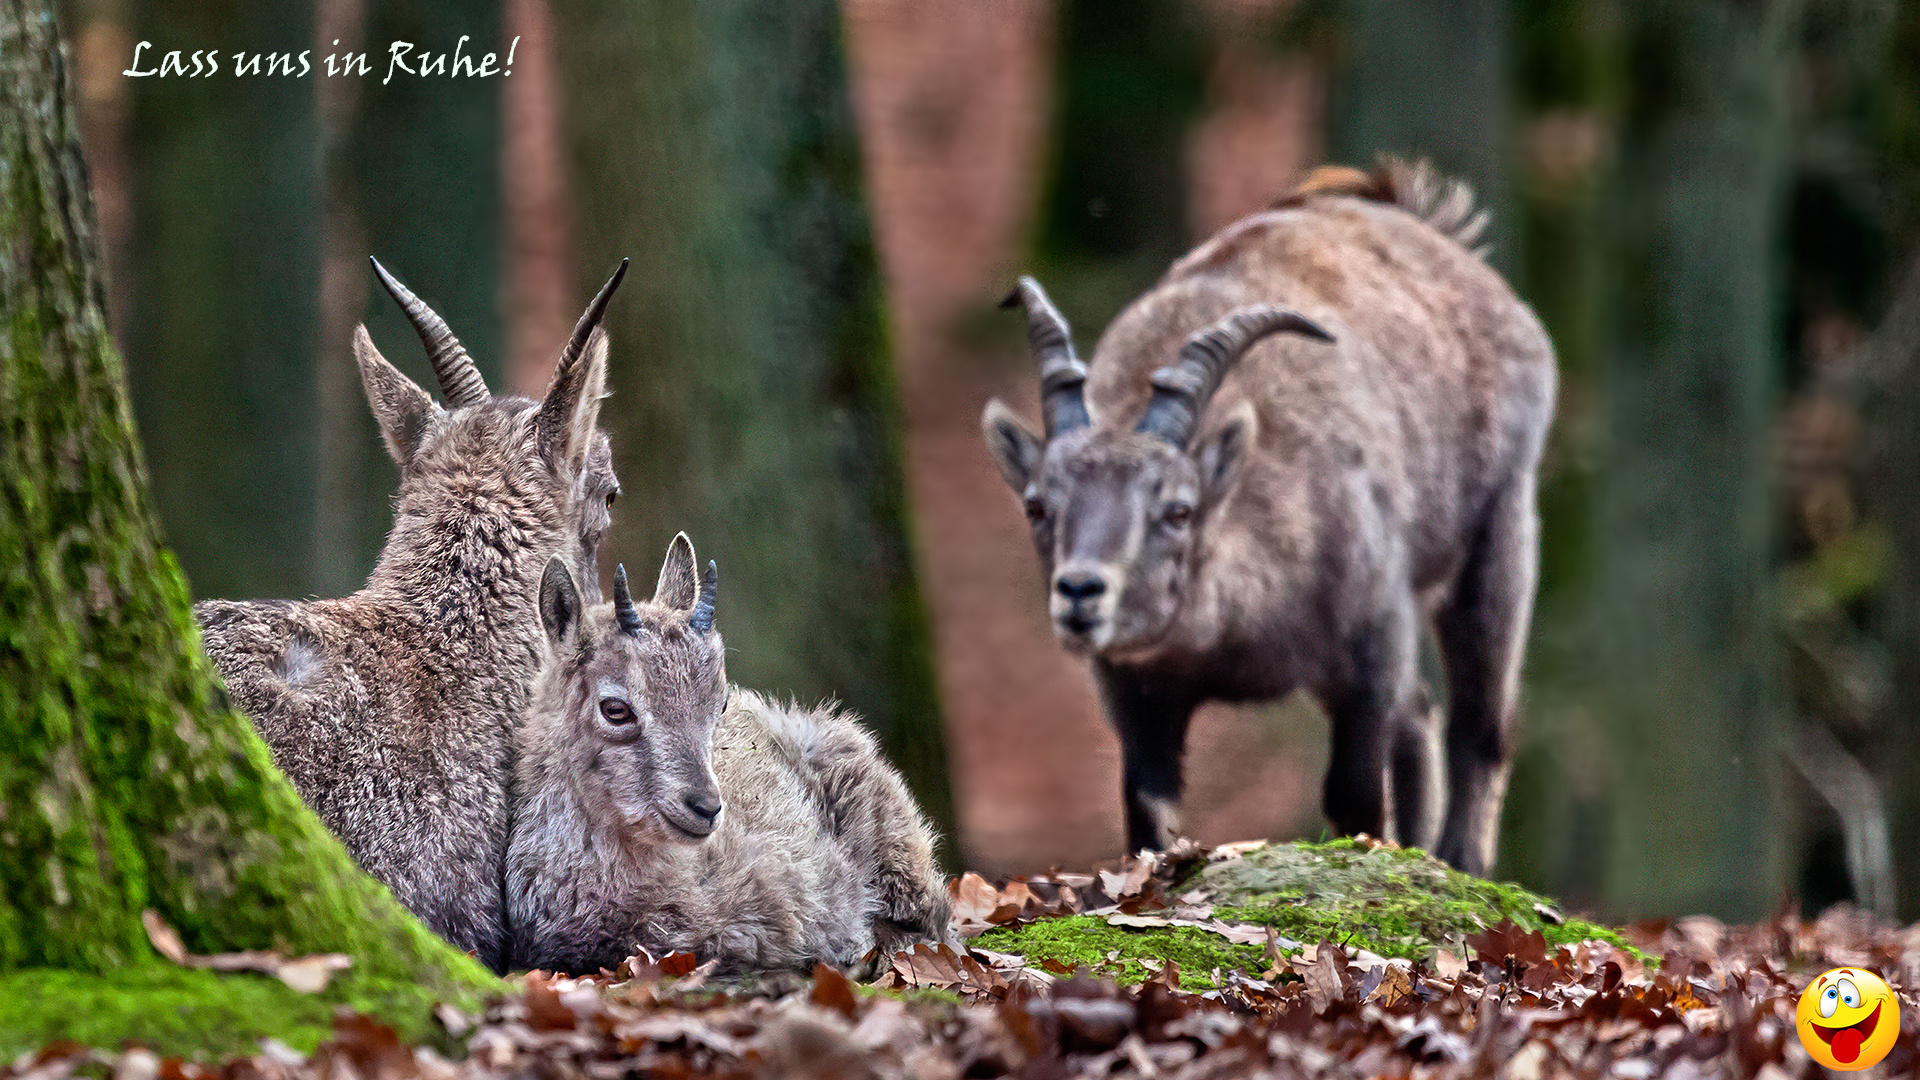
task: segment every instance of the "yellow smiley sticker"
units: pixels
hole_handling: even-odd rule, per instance
[[[1797,1003],[1796,1026],[1800,1040],[1814,1060],[1831,1069],[1845,1071],[1861,1070],[1878,1063],[1888,1054],[1899,1033],[1900,1003],[1883,979],[1864,969],[1838,968],[1823,973],[1806,988]]]

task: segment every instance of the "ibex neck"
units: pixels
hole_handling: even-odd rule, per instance
[[[534,625],[531,593],[543,568],[564,542],[559,530],[544,527],[531,516],[491,509],[477,499],[427,515],[409,512],[404,503],[393,531],[369,579],[368,588],[419,608],[439,621],[467,623],[479,634]]]

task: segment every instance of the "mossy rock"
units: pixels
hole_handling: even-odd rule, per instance
[[[0,1062],[64,1039],[109,1051],[138,1044],[165,1056],[212,1062],[260,1052],[260,1039],[270,1037],[308,1054],[331,1033],[334,1014],[342,1008],[364,1013],[395,1029],[404,1043],[432,1045],[449,1052],[457,1048],[431,1015],[439,996],[413,984],[342,975],[319,994],[299,993],[272,976],[255,973],[223,973],[155,964],[134,966],[101,975],[46,969],[28,969],[0,974]],[[484,1003],[479,994],[452,1003],[476,1014]]]
[[[1487,881],[1458,872],[1423,852],[1375,846],[1344,839],[1329,842],[1267,845],[1234,860],[1205,865],[1174,888],[1176,897],[1198,892],[1221,921],[1267,925],[1294,945],[1330,941],[1392,958],[1427,959],[1440,947],[1466,954],[1465,937],[1507,920],[1544,936],[1549,946],[1596,939],[1633,952],[1615,929],[1577,920],[1559,920],[1554,903],[1514,885]],[[1268,963],[1260,946],[1234,945],[1218,934],[1191,927],[1135,928],[1112,926],[1099,917],[1077,916],[988,931],[975,941],[983,948],[1023,955],[1031,965],[1047,960],[1088,968],[1124,984],[1142,981],[1152,972],[1138,960],[1178,962],[1182,986],[1196,990],[1211,988],[1213,968],[1263,971]]]
[[[1233,944],[1221,935],[1191,927],[1132,928],[1110,925],[1103,917],[1080,915],[1046,919],[1015,927],[998,928],[981,935],[972,944],[982,948],[1022,955],[1031,967],[1049,959],[1075,968],[1085,967],[1097,975],[1127,985],[1143,982],[1169,960],[1178,965],[1180,986],[1198,992],[1213,988],[1212,970],[1237,968],[1257,974],[1265,969],[1262,947]]]

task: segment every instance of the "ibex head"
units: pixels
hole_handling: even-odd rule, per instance
[[[473,360],[441,317],[375,261],[372,267],[383,286],[402,308],[423,342],[444,398],[444,406],[385,359],[375,347],[364,325],[355,328],[354,349],[364,387],[385,444],[402,473],[401,516],[409,514],[409,488],[428,489],[455,499],[471,499],[473,492],[446,492],[446,481],[462,484],[484,477],[504,481],[513,495],[531,499],[540,515],[558,514],[578,539],[580,565],[589,567],[611,522],[609,509],[619,492],[606,437],[596,427],[606,376],[606,335],[600,324],[609,300],[628,267],[624,260],[586,309],[562,351],[550,387],[542,400],[491,394]]]
[[[1329,342],[1332,336],[1296,312],[1268,305],[1237,310],[1187,339],[1170,365],[1153,372],[1150,403],[1135,425],[1093,421],[1084,396],[1087,367],[1076,357],[1065,319],[1033,279],[1024,278],[1002,306],[1025,308],[1030,344],[1040,360],[1044,434],[1035,433],[998,399],[989,403],[982,418],[985,439],[1003,476],[1022,500],[1048,577],[1049,607],[1057,637],[1071,651],[1119,656],[1152,646],[1170,629],[1191,580],[1198,536],[1232,490],[1255,437],[1256,417],[1249,400],[1203,430],[1200,420],[1226,371],[1259,339],[1282,330]]]
[[[616,823],[622,832],[649,843],[697,843],[714,831],[722,806],[711,766],[713,733],[728,700],[722,640],[713,623],[718,571],[713,563],[696,579],[694,550],[682,533],[670,545],[652,601],[635,603],[623,567],[616,570],[613,604],[585,610],[571,572],[559,557],[549,562],[540,586],[539,609],[553,652],[533,689],[531,738],[538,740],[530,752],[549,755],[553,765],[578,786],[582,800],[600,821]]]

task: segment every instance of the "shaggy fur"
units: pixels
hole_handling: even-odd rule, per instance
[[[1046,571],[1056,634],[1069,649],[1089,657],[1122,746],[1129,847],[1164,847],[1176,830],[1183,746],[1192,710],[1204,700],[1268,700],[1305,687],[1326,707],[1334,739],[1323,804],[1335,827],[1429,845],[1456,867],[1483,874],[1490,865],[1514,736],[1518,678],[1536,575],[1535,473],[1553,408],[1556,378],[1552,348],[1535,316],[1470,248],[1485,222],[1464,187],[1391,161],[1380,172],[1324,171],[1271,210],[1236,222],[1180,260],[1110,325],[1085,369],[1065,354],[1065,329],[1034,285],[1026,297],[1037,349],[1059,343],[1048,364],[1048,435],[1035,434],[996,400],[982,421],[998,466],[1025,504]],[[1265,305],[1281,305],[1308,322],[1270,323],[1231,356],[1210,398],[1202,381],[1163,371],[1191,341]],[[1450,688],[1443,782],[1431,710],[1417,669],[1419,628],[1433,621]],[[1152,396],[1169,398],[1158,423],[1181,433],[1177,441],[1138,428]],[[1188,399],[1197,402],[1191,424],[1168,423]],[[1166,393],[1200,384],[1196,399]]]
[[[585,319],[544,400],[487,395],[475,370],[466,382],[474,403],[444,408],[381,356],[361,326],[353,343],[368,397],[401,475],[395,524],[365,588],[346,598],[305,601],[205,601],[194,606],[205,643],[235,705],[252,719],[298,792],[365,868],[438,933],[498,970],[504,958],[502,873],[507,840],[513,729],[525,709],[528,683],[538,667],[543,637],[533,599],[542,569],[556,555],[589,569],[610,522],[609,507],[618,491],[606,438],[595,429],[607,357],[604,335]]]
[[[682,534],[671,547],[653,601],[632,605],[626,628],[619,617],[625,575],[617,581],[615,602],[582,614],[570,571],[556,561],[543,584],[541,607],[553,649],[534,685],[516,773],[514,824],[507,873],[513,966],[588,973],[615,966],[641,946],[655,954],[684,949],[733,970],[808,969],[816,960],[845,967],[877,944],[889,951],[922,939],[950,939],[948,896],[933,860],[934,836],[901,779],[853,717],[829,707],[802,711],[726,685],[721,636],[711,625],[710,586],[706,628],[700,626],[692,547]],[[700,807],[719,810],[714,822]]]

